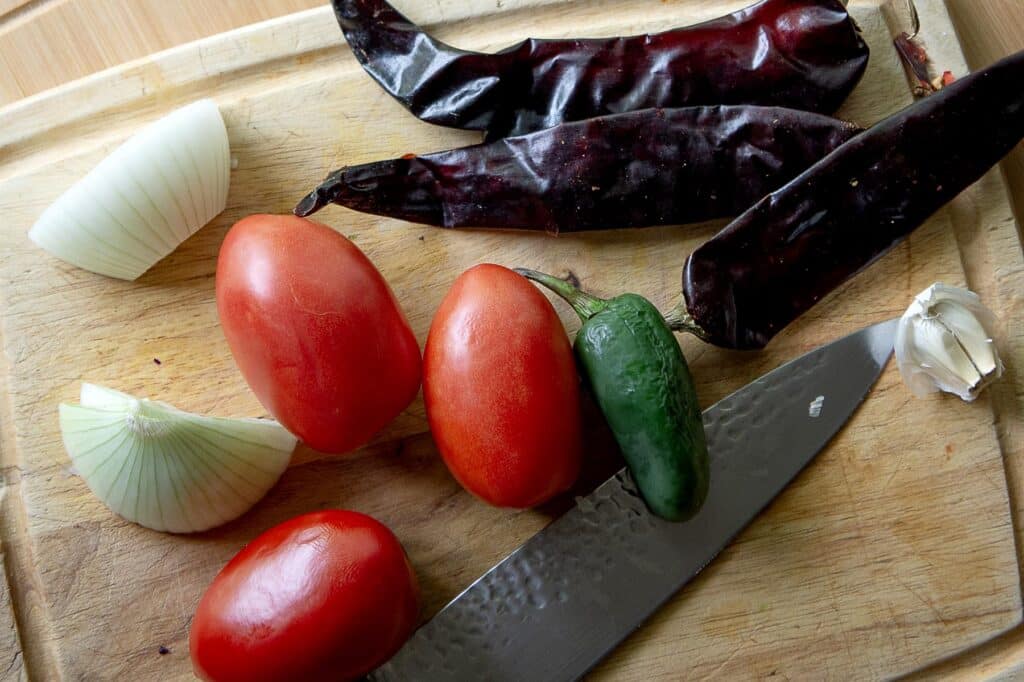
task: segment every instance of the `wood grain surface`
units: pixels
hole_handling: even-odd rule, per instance
[[[0,573],[0,680],[10,681],[21,680],[26,677],[22,655],[22,650],[11,601],[10,591],[5,575]],[[3,549],[0,545],[0,562],[4,561]],[[0,487],[0,496],[4,495],[4,489]]]
[[[1020,0],[946,0],[971,69],[976,69],[1007,55],[1024,49],[1024,3]],[[1006,159],[1003,164],[1012,193],[1019,222],[1024,223],[1024,150],[1018,150]]]
[[[370,512],[393,527],[408,549],[424,585],[425,617],[571,502],[519,514],[490,509],[470,498],[448,477],[427,435],[420,401],[355,458],[325,458],[300,450],[300,462],[253,512],[223,529],[191,538],[149,532],[113,517],[69,470],[56,427],[55,404],[75,397],[82,378],[167,400],[187,409],[226,415],[258,415],[262,411],[239,377],[217,327],[212,284],[216,251],[229,224],[251,211],[282,212],[330,167],[413,150],[424,151],[464,143],[475,136],[417,124],[368,80],[344,48],[327,10],[318,10],[129,66],[116,74],[0,111],[0,207],[10,227],[0,233],[0,320],[3,330],[0,466],[0,536],[25,652],[4,626],[13,621],[0,583],[0,668],[26,669],[39,679],[187,679],[187,626],[203,586],[241,545],[271,524],[307,510],[338,505]],[[912,295],[935,280],[971,285],[1002,314],[998,342],[1009,351],[1010,376],[990,395],[972,406],[948,399],[912,400],[891,367],[851,424],[804,475],[699,578],[595,671],[598,679],[676,679],[682,674],[707,677],[882,678],[933,666],[926,674],[1013,672],[1022,604],[1012,517],[1020,518],[1021,378],[1023,260],[1000,175],[994,172],[895,251],[794,325],[765,353],[741,356],[683,341],[706,405],[799,352],[902,311]],[[23,233],[48,202],[125,137],[169,108],[209,94],[222,106],[237,163],[227,211],[136,283],[115,282],[63,265],[32,248]],[[356,239],[391,281],[421,341],[438,302],[458,272],[483,259],[573,272],[594,292],[607,295],[628,286],[667,306],[676,294],[681,257],[721,224],[562,237],[440,231],[331,208],[321,218]],[[468,47],[493,48],[513,41],[512,27],[525,20],[542,35],[634,31],[710,17],[743,2],[611,0],[566,5],[550,0],[506,0],[499,12],[491,2],[442,2],[408,8],[413,18],[441,24],[439,34]],[[874,48],[871,70],[842,113],[867,124],[910,101],[875,1],[853,4]],[[24,3],[0,28],[0,58],[9,63],[8,40],[60,16],[72,44],[104,2]],[[958,72],[966,70],[941,1],[921,0],[929,46]],[[124,30],[147,24],[130,13],[134,2],[100,16]],[[140,33],[115,42],[120,49],[146,49]],[[148,17],[163,31],[162,3],[152,3]],[[228,19],[212,10],[195,28]],[[607,461],[592,464],[592,481],[608,470]],[[252,3],[270,16],[276,3]],[[559,307],[570,331],[578,325]]]

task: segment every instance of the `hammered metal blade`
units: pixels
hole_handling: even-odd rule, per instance
[[[705,566],[812,460],[849,418],[880,375],[892,350],[896,320],[871,327],[811,352],[771,372],[704,411],[704,419],[711,456],[711,483],[708,499],[698,516],[685,523],[668,523],[649,514],[625,468],[481,577],[414,634],[398,654],[370,676],[374,680],[480,680],[541,682],[571,680],[583,675]]]

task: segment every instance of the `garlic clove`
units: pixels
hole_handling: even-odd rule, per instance
[[[917,296],[900,321],[895,345],[898,366],[906,384],[918,397],[939,391],[954,393],[967,401],[973,401],[984,388],[1001,376],[1003,368],[989,330],[994,326],[994,317],[975,294],[966,290],[937,283]]]
[[[955,335],[957,340],[974,367],[983,378],[998,370],[1002,370],[992,339],[976,315],[962,305],[944,299],[934,306],[934,312]]]

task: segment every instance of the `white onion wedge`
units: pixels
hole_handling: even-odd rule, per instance
[[[227,132],[216,103],[206,98],[179,109],[143,129],[120,146],[47,208],[28,233],[32,241],[53,255],[76,266],[111,277],[133,281],[224,210],[227,201],[231,161]]]
[[[255,419],[231,419],[207,417],[184,412],[165,403],[136,398],[123,393],[90,384],[82,384],[81,405],[61,404],[59,410],[63,441],[77,471],[97,497],[120,516],[154,530],[178,533],[201,532],[235,519],[256,504],[277,481],[289,462],[297,439],[274,421]]]

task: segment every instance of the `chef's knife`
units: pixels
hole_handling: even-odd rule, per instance
[[[583,675],[714,558],[809,463],[855,411],[881,373],[892,351],[896,320],[878,324],[806,354],[755,381],[703,412],[711,459],[711,484],[707,501],[697,516],[684,523],[667,523],[648,512],[625,468],[491,569],[417,631],[393,659],[370,675],[373,680],[529,680],[533,682],[573,680]]]

